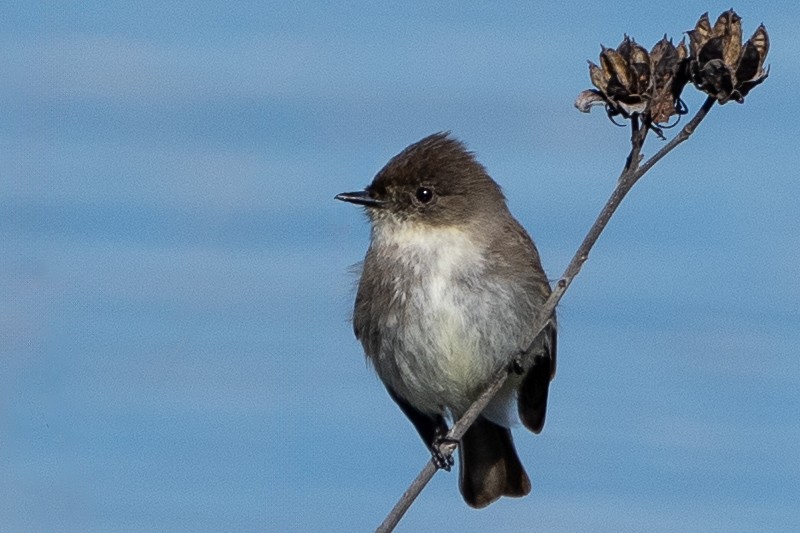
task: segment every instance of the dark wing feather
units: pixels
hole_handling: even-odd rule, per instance
[[[533,364],[526,374],[518,390],[518,413],[524,425],[536,434],[540,433],[545,422],[549,385],[555,374],[556,368],[557,336],[555,325],[550,324],[541,332],[543,351],[533,357]],[[538,341],[534,346],[539,346]]]

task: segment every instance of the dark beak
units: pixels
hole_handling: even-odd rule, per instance
[[[341,193],[335,196],[335,199],[351,203],[368,207],[377,208],[381,207],[386,203],[385,201],[376,199],[371,197],[369,191],[358,191],[356,192]]]

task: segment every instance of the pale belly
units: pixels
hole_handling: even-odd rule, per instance
[[[372,289],[380,292],[375,301],[385,302],[370,308],[367,329],[376,332],[375,338],[366,342],[365,349],[382,381],[398,395],[417,409],[428,414],[459,415],[476,399],[499,368],[510,363],[531,340],[526,333],[531,329],[525,318],[531,314],[519,308],[530,308],[530,299],[517,287],[488,274],[483,250],[456,229],[420,232],[411,226],[375,234],[373,244],[392,267],[385,273],[384,282]],[[490,406],[487,416],[499,423],[504,423],[515,387],[515,377]]]
[[[383,318],[381,345],[378,357],[373,359],[378,374],[398,394],[421,411],[433,414],[463,413],[486,386],[497,369],[510,363],[522,347],[510,294],[500,287],[483,287],[478,291],[453,289],[452,280],[429,280],[401,297],[404,301]],[[496,403],[496,410],[506,410],[499,405],[511,399],[501,395]]]

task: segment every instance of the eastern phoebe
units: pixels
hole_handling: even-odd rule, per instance
[[[516,453],[509,427],[515,420],[513,405],[525,427],[538,434],[544,423],[549,383],[554,376],[556,363],[555,315],[534,343],[534,318],[551,291],[533,240],[509,212],[501,189],[463,144],[446,133],[437,133],[411,145],[388,162],[364,191],[338,194],[337,199],[364,206],[371,222],[371,238],[358,288],[353,319],[355,334],[392,398],[407,416],[433,454],[437,467],[450,469],[438,449],[448,430],[445,418],[458,419],[487,386],[492,376],[502,367],[514,364],[519,372],[512,373],[501,390],[460,441],[460,490],[468,505],[481,509],[503,496],[524,496],[531,491],[531,483]]]

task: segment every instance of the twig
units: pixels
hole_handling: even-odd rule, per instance
[[[688,139],[716,102],[714,97],[709,96],[692,119],[682,128],[680,132],[644,163],[640,167],[641,149],[650,126],[640,127],[637,118],[632,119],[631,150],[616,187],[592,226],[563,274],[554,287],[548,299],[540,309],[534,322],[535,338],[547,325],[553,312],[569,286],[588,258],[589,253],[608,223],[611,217],[635,183],[661,159],[680,144]],[[432,461],[429,461],[375,532],[388,533],[392,531],[436,472],[437,468]],[[450,430],[447,436],[448,440],[458,441],[506,381],[509,369],[504,368],[497,372],[487,388]],[[454,445],[441,451],[446,458],[453,454],[457,446]],[[532,342],[528,350],[534,346]]]
[[[699,124],[705,117],[716,101],[714,97],[708,97],[691,121],[684,126],[681,131],[641,166],[637,165],[623,171],[616,187],[592,226],[545,304],[540,310],[536,322],[538,332],[544,329],[550,316],[566,290],[580,270],[587,259],[590,251],[605,228],[611,217],[635,183],[661,159],[680,144],[690,137]],[[635,153],[638,149],[634,146],[631,153]]]
[[[508,377],[508,368],[501,368],[493,377],[490,384],[449,431],[447,435],[447,440],[453,442],[460,440],[472,424],[503,385]],[[432,459],[425,466],[381,524],[375,531],[379,533],[387,533],[393,531],[397,524],[436,472],[437,468]],[[455,450],[455,445],[451,448],[442,448],[441,453],[449,458]]]
[[[649,124],[644,124],[643,128],[639,127],[639,116],[635,116],[631,118],[631,150],[627,158],[623,172],[619,179],[627,172],[637,169],[641,160],[641,148],[642,148],[647,134],[649,130]]]

